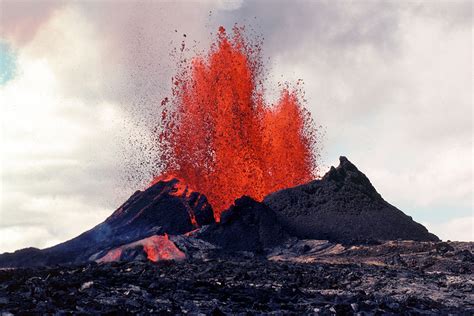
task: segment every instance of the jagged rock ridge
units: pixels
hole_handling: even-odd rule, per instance
[[[255,251],[259,252],[277,245],[281,243],[289,237],[278,221],[274,212],[264,204],[256,201],[247,196],[245,196],[236,200],[232,206],[226,211],[222,213],[220,222],[212,225],[206,226],[196,233],[196,237],[218,246],[227,251]]]
[[[300,238],[315,239],[324,239],[342,242],[352,242],[374,240],[389,240],[402,239],[424,241],[435,241],[439,240],[436,236],[428,232],[426,228],[384,200],[372,185],[367,177],[361,172],[345,157],[340,157],[340,164],[337,168],[331,167],[330,171],[320,180],[316,180],[306,184],[272,193],[264,199],[264,203],[275,211],[280,222],[291,233]]]

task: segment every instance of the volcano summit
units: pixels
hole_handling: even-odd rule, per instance
[[[319,239],[325,239],[342,242],[380,240],[394,240],[399,239],[425,241],[439,241],[438,237],[428,232],[427,229],[384,200],[372,185],[367,177],[361,172],[345,157],[340,157],[340,164],[337,168],[331,167],[330,171],[320,180],[316,180],[296,187],[275,192],[265,197],[264,202],[274,210],[282,224],[290,231],[300,238]]]

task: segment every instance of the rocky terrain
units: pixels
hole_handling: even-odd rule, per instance
[[[345,246],[324,241],[290,241],[266,257],[247,252],[219,255],[210,250],[205,257],[183,261],[163,261],[155,263],[148,260],[121,261],[104,264],[91,263],[82,265],[28,268],[0,271],[0,311],[15,314],[82,314],[99,313],[106,314],[129,313],[181,315],[266,314],[360,315],[403,314],[412,315],[435,314],[472,315],[474,311],[473,243],[409,242],[388,242],[377,245]]]

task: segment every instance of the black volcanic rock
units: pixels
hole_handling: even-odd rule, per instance
[[[197,233],[196,237],[220,247],[226,251],[262,251],[280,244],[287,239],[288,235],[279,223],[275,214],[271,209],[264,204],[256,201],[247,196],[243,196],[235,201],[233,206],[223,213],[220,222],[203,228]]]
[[[333,244],[336,249],[327,249],[324,254],[317,250],[319,242],[312,241],[309,252],[302,255],[295,254],[267,260],[261,257],[234,256],[225,260],[221,258],[154,263],[145,261],[117,262],[102,264],[89,263],[75,266],[40,267],[0,270],[0,315],[212,315],[451,315],[474,315],[472,274],[474,266],[453,255],[448,257],[435,253],[436,242],[387,242],[378,246],[340,247]],[[454,253],[474,253],[474,243],[466,243],[449,243],[454,249]],[[291,247],[283,250],[283,254],[294,251]],[[402,260],[389,260],[401,256]],[[332,251],[341,248],[342,253]]]
[[[196,192],[189,191],[175,179],[168,181],[161,181],[153,185],[144,191],[137,191],[130,198],[102,223],[75,238],[47,249],[41,250],[30,248],[0,255],[0,267],[9,267],[79,263],[88,261],[92,255],[157,234],[183,234],[196,228],[192,221],[192,213],[198,226],[214,223],[213,211],[205,196]]]
[[[436,236],[428,232],[426,228],[384,200],[372,185],[367,177],[361,172],[346,157],[340,157],[340,164],[337,168],[331,167],[330,171],[320,180],[313,181],[306,184],[272,193],[264,199],[264,203],[274,210],[283,226],[291,233],[300,238],[321,239],[348,243],[375,240],[393,240],[397,239],[427,241],[435,241],[439,240]]]

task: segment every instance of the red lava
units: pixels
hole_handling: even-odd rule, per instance
[[[316,131],[309,112],[304,108],[301,90],[298,82],[298,89],[283,88],[276,104],[268,106],[263,98],[263,69],[261,61],[261,43],[251,44],[243,37],[243,28],[234,27],[232,36],[228,35],[224,28],[220,26],[216,42],[212,44],[207,55],[194,57],[173,79],[173,96],[162,103],[162,117],[163,127],[158,138],[164,170],[152,182],[176,176],[185,186],[177,188],[177,194],[182,194],[190,188],[206,195],[214,210],[216,220],[219,220],[221,212],[231,205],[235,199],[245,194],[259,201],[270,192],[308,182],[316,176]]]

